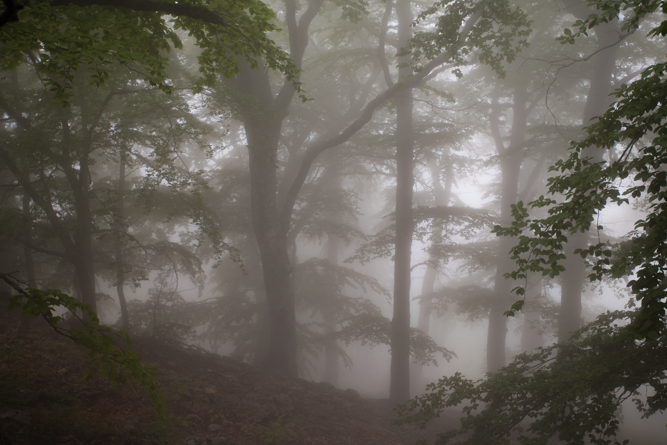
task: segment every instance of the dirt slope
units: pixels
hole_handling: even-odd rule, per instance
[[[113,385],[102,379],[84,380],[86,354],[67,339],[56,334],[43,323],[21,324],[15,317],[0,323],[0,444],[65,444],[132,445],[136,444],[239,445],[272,444],[410,445],[422,437],[422,432],[390,425],[394,415],[389,405],[362,399],[355,391],[338,390],[327,384],[277,378],[234,360],[194,350],[176,347],[151,339],[135,339],[135,346],[146,362],[160,368],[159,382],[167,400],[168,418],[166,423],[159,423],[143,388],[135,384]]]

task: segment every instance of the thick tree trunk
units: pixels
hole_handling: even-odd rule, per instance
[[[413,151],[414,143],[412,115],[413,107],[412,88],[405,88],[395,98],[397,116],[396,121],[396,162],[397,168],[396,203],[396,225],[393,314],[391,330],[391,368],[390,399],[395,402],[404,402],[410,398],[410,320],[411,254],[413,228],[412,202],[413,194]],[[410,0],[401,0],[397,4],[399,48],[405,45],[411,36],[412,11]],[[403,57],[398,63],[404,65],[399,70],[399,82],[411,74],[410,62],[409,58]]]
[[[498,133],[496,137],[496,143],[499,153],[502,178],[501,201],[501,225],[509,226],[512,220],[511,206],[517,202],[519,177],[522,160],[522,148],[524,141],[526,129],[526,118],[527,86],[525,82],[518,81],[515,87],[512,114],[512,125],[509,146],[506,150]],[[509,258],[509,251],[516,242],[512,238],[502,237],[499,242],[498,259],[494,285],[495,300],[490,312],[487,341],[487,372],[494,372],[506,365],[506,351],[507,319],[504,313],[509,307],[512,300],[511,290],[512,282],[503,276],[513,269],[513,263]],[[497,104],[494,113],[498,113]]]
[[[277,178],[276,156],[282,120],[267,113],[261,118],[248,119],[244,122],[248,141],[251,189],[251,209],[254,231],[260,254],[264,283],[269,312],[270,345],[261,367],[291,377],[298,377],[297,366],[296,321],[294,295],[291,280],[291,268],[286,241],[288,229],[280,223],[276,206]]]
[[[587,275],[583,258],[573,253],[577,249],[584,249],[588,247],[588,233],[577,233],[569,236],[565,249],[567,259],[564,265],[566,270],[561,274],[561,307],[559,316],[558,335],[558,342],[568,341],[573,332],[581,328],[582,318],[582,291]],[[613,44],[619,40],[620,31],[617,20],[595,28],[599,53],[595,56],[593,68],[590,77],[590,84],[583,116],[583,125],[588,126],[593,118],[603,113],[611,102],[610,94],[617,55],[618,45]],[[592,158],[593,162],[599,162],[603,160],[604,151],[594,147],[590,147],[582,151],[581,157]]]
[[[76,279],[82,302],[90,306],[95,313],[97,312],[96,301],[95,282],[94,259],[92,242],[93,230],[93,225],[92,214],[90,204],[90,195],[89,191],[90,183],[90,174],[87,157],[83,157],[80,161],[78,180],[71,184],[74,192],[74,197],[76,212],[76,228],[74,236],[75,244],[75,254],[74,263],[76,271]]]

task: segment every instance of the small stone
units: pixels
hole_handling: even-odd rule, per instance
[[[56,372],[60,375],[64,375],[68,370],[67,368],[62,368]]]
[[[212,388],[208,387],[210,388],[205,388],[204,392],[207,394],[215,394],[218,392],[213,388]]]
[[[208,429],[212,432],[220,431],[222,428],[222,426],[218,424],[210,424]]]
[[[229,443],[225,437],[223,436],[219,436],[209,439],[207,439],[207,445],[228,445]]]

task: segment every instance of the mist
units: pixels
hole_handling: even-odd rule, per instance
[[[30,300],[31,290],[60,291],[86,306],[69,307],[61,300],[41,303],[65,319],[100,320],[102,326],[188,350],[225,357],[277,378],[320,383],[390,406],[405,404],[423,416],[438,418],[427,406],[435,395],[455,424],[467,415],[474,426],[455,437],[495,437],[481,426],[487,408],[515,414],[504,440],[519,441],[518,425],[540,425],[528,433],[554,443],[582,443],[590,437],[647,444],[665,443],[664,365],[656,365],[664,351],[664,264],[660,255],[638,258],[648,250],[664,251],[662,238],[641,245],[661,227],[664,159],[640,162],[645,153],[661,153],[662,116],[631,134],[635,120],[615,101],[649,94],[626,95],[665,55],[663,2],[651,2],[651,9],[570,1],[544,2],[507,1],[479,2],[251,2],[237,10],[216,2],[204,2],[196,16],[178,2],[167,1],[157,11],[95,5],[115,19],[102,25],[90,5],[59,7],[60,29],[27,5],[19,16],[4,5],[0,51],[0,189],[0,271],[2,292]],[[628,358],[645,349],[640,368],[615,369],[613,350]],[[636,115],[662,110],[660,77],[649,90],[657,97]],[[597,353],[600,369],[588,376],[576,370],[592,368],[575,351]],[[593,382],[576,393],[555,397],[583,381]],[[463,414],[467,403],[477,404],[472,414]]]

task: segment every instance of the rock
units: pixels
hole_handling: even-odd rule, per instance
[[[209,430],[209,431],[213,432],[220,431],[222,428],[222,426],[217,424],[210,424],[208,428]]]

